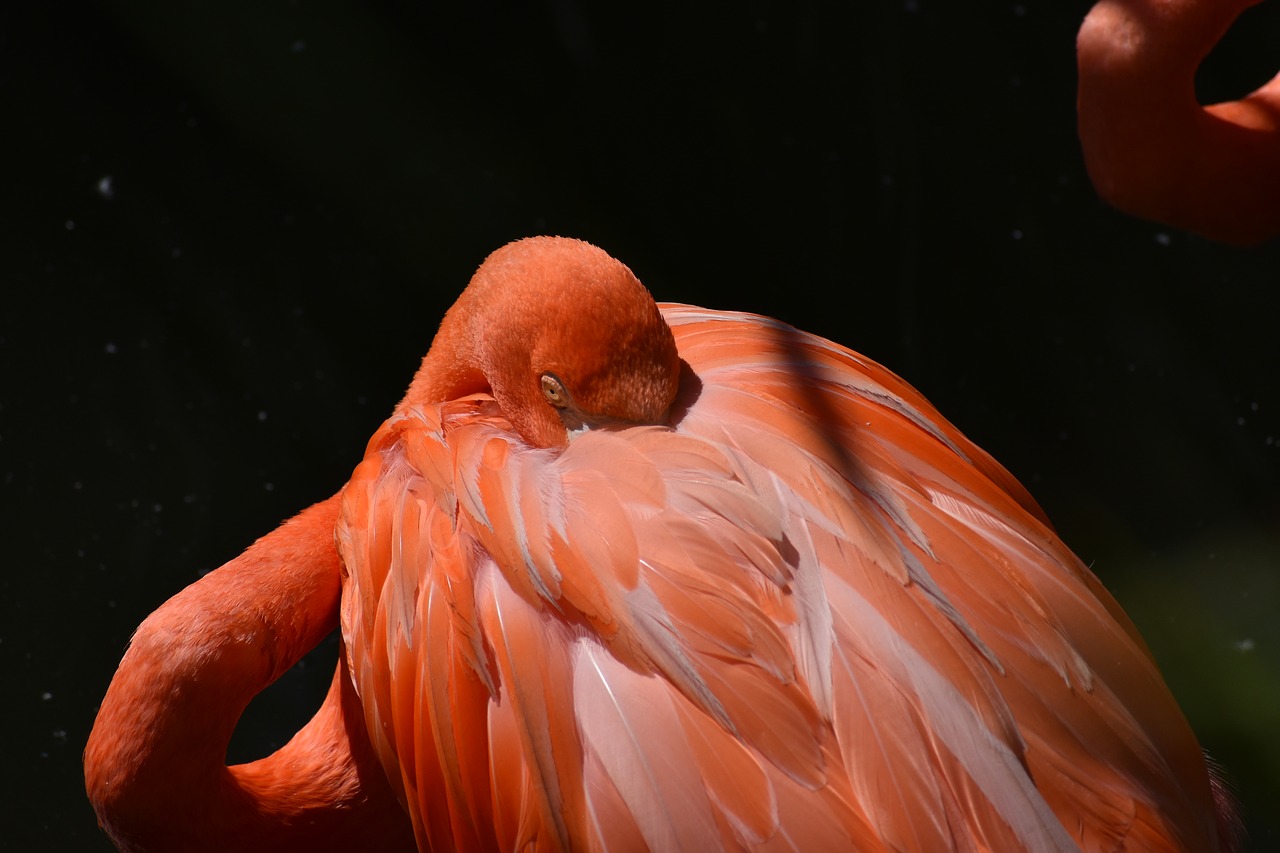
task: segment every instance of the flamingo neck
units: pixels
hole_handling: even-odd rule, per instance
[[[264,849],[284,842],[294,846],[314,837],[321,849],[364,844],[352,833],[350,809],[344,814],[344,800],[363,799],[362,782],[385,784],[370,753],[356,699],[341,665],[321,711],[281,750],[257,762],[228,768],[225,763],[226,750],[238,719],[251,698],[282,674],[336,626],[341,567],[332,538],[341,496],[315,505],[254,544],[244,554],[175,595],[140,625],[102,704],[85,751],[86,787],[104,828],[122,849]]]
[[[443,402],[469,394],[490,391],[489,381],[481,369],[473,320],[474,293],[465,292],[446,314],[428,352],[414,376],[404,398],[396,408],[396,415],[402,414],[411,406]]]

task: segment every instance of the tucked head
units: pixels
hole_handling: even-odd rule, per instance
[[[680,364],[672,334],[651,296],[626,266],[589,243],[566,238],[534,237],[508,244],[488,257],[448,314],[402,405],[438,402],[478,391],[490,391],[524,440],[539,446],[564,446],[571,431],[611,424],[664,423],[677,390]]]

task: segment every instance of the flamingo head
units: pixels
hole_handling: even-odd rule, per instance
[[[680,361],[672,332],[646,289],[626,266],[591,244],[569,238],[533,237],[511,243],[490,254],[446,317],[402,406],[438,402],[485,390],[492,394],[517,432],[532,446],[563,448],[576,433],[591,428],[665,422],[679,385]]]

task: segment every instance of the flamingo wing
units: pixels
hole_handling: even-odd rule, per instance
[[[1023,489],[896,376],[840,347],[764,318],[664,305],[687,369],[673,429],[648,427],[580,434],[563,452],[528,448],[485,395],[410,410],[383,425],[346,491],[338,538],[348,576],[343,595],[343,632],[373,741],[425,848],[567,848],[763,849],[1070,849],[1128,843],[1159,850],[1161,838],[1203,849],[1214,831],[1181,815],[1213,813],[1210,805],[1186,802],[1187,777],[1205,771],[1194,741],[1136,634],[1087,569],[1057,540]]]
[[[1218,842],[1207,771],[1195,739],[1134,627],[1094,576],[1051,531],[1038,507],[1008,473],[945,420],[921,395],[887,370],[843,348],[769,319],[667,305],[665,312],[685,359],[698,366],[705,398],[691,408],[680,430],[741,447],[788,502],[788,538],[798,549],[800,566],[816,564],[833,622],[832,717],[851,778],[878,829],[892,844],[935,850],[973,833],[977,847],[1050,849],[1065,846],[1061,827],[1083,849],[1214,849]],[[823,684],[827,674],[818,669],[811,680]]]

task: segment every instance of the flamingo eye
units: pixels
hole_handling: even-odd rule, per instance
[[[542,392],[544,397],[551,406],[558,408],[564,408],[570,405],[571,398],[561,379],[553,373],[547,372],[541,375],[540,379]]]

